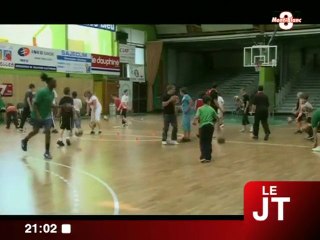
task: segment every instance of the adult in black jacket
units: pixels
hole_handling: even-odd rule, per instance
[[[266,141],[269,139],[270,131],[268,123],[269,107],[269,101],[268,96],[263,93],[263,86],[258,86],[258,91],[254,97],[253,102],[253,109],[255,113],[253,131],[253,139],[258,139],[260,120],[261,122],[265,133],[265,137],[264,140]]]

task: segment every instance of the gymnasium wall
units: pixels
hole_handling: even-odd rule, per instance
[[[219,51],[210,53],[194,52],[180,52],[174,49],[167,49],[167,82],[170,84],[175,84],[178,86],[187,86],[194,83],[210,81],[212,79],[211,75],[218,73],[223,73],[238,72],[243,70],[243,57],[241,49],[233,51]]]
[[[168,84],[176,84],[178,73],[178,62],[177,51],[173,49],[168,49],[167,54],[167,80]]]
[[[289,76],[292,76],[298,73],[302,67],[301,54],[301,53],[300,49],[294,46],[290,46],[287,53],[289,55],[288,62],[288,66]]]
[[[168,84],[174,84],[179,87],[186,86],[198,82],[204,82],[203,77],[205,72],[205,68],[204,57],[202,53],[192,52],[180,52],[174,49],[168,49],[167,56],[166,66],[166,70],[167,80]]]
[[[212,53],[212,63],[213,63],[212,67],[215,72],[233,71],[237,72],[244,68],[243,67],[243,52],[242,48],[237,50],[227,50],[217,51]]]
[[[4,70],[0,69],[0,84],[5,83],[9,83],[13,84],[13,97],[3,97],[3,100],[7,103],[11,103],[15,104],[23,102],[25,93],[30,83],[34,83],[37,89],[46,86],[44,82],[41,81],[40,76],[41,72],[36,71],[14,70]],[[54,77],[57,81],[57,91],[59,100],[63,95],[63,89],[66,87],[70,87],[72,91],[77,91],[79,97],[83,99],[83,95],[86,90],[93,90],[93,80],[91,75],[72,75],[68,79],[65,74],[61,73],[48,73],[49,76]]]
[[[36,45],[40,47],[60,49],[67,49],[76,51],[94,53],[114,56],[118,56],[118,44],[116,40],[114,32],[77,25],[62,25],[54,24],[44,25],[39,24],[37,25],[0,25],[0,42],[6,42],[24,45]],[[65,74],[59,73],[50,73],[50,75],[55,77],[58,81],[58,91],[62,92],[63,87],[68,86],[82,92],[88,89],[93,90],[101,100],[102,103],[106,103],[104,93],[108,91],[106,82],[109,81],[107,76],[97,75],[75,75],[71,74],[71,78],[66,78]],[[0,83],[14,83],[14,97],[4,99],[16,103],[22,100],[25,91],[30,82],[34,82],[38,86],[43,86],[39,78],[40,72],[31,70],[27,71],[15,70],[0,70]],[[156,40],[156,33],[153,25],[117,25],[118,30],[125,29],[123,28],[140,30],[145,32],[145,41]],[[157,75],[154,92],[159,92],[158,87],[159,78]],[[25,33],[21,35],[21,32]]]
[[[187,86],[194,83],[201,82],[203,81],[204,69],[204,59],[202,54],[201,53],[191,52],[182,52],[178,54],[178,68],[177,85],[181,87],[183,86]]]

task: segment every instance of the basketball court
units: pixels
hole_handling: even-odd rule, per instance
[[[20,149],[20,139],[25,135],[13,129],[7,130],[1,125],[0,154],[1,187],[0,214],[243,214],[243,188],[246,182],[253,180],[301,180],[306,181],[319,180],[320,154],[311,152],[311,142],[293,134],[295,128],[284,120],[271,120],[271,133],[269,142],[263,141],[261,135],[259,141],[251,140],[251,133],[239,133],[240,119],[233,117],[227,118],[225,126],[226,143],[220,145],[213,141],[213,162],[208,164],[200,164],[198,140],[193,133],[192,142],[180,144],[176,146],[161,146],[162,115],[151,115],[129,117],[129,128],[120,128],[120,120],[113,118],[103,122],[103,135],[88,135],[90,129],[85,127],[85,133],[81,138],[73,137],[72,146],[60,148],[56,146],[57,135],[52,135],[52,150],[53,160],[45,161],[42,156],[44,147],[44,136],[40,134],[30,141],[27,154]],[[83,121],[84,126],[89,122]]]

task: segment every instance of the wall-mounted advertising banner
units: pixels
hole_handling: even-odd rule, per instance
[[[3,83],[1,84],[0,82],[0,92],[1,96],[6,97],[12,97],[13,95],[13,84],[9,83]]]
[[[9,45],[5,44],[0,44],[0,68],[13,69],[14,67],[14,63],[12,59],[12,55],[13,47]]]
[[[80,24],[80,25],[88,27],[95,28],[99,29],[106,30],[114,32],[116,31],[116,25],[114,24]]]
[[[131,64],[130,66],[129,64],[130,74],[129,76],[130,80],[134,81],[145,82],[145,72],[144,65]]]
[[[46,71],[56,71],[57,69],[57,58],[56,56],[57,50],[50,49],[46,48],[30,47],[19,45],[12,45],[13,47],[13,52],[12,56],[13,56],[14,67],[17,69],[28,69]]]
[[[119,52],[120,62],[123,63],[135,64],[135,47],[133,46],[128,45],[124,44],[119,44]]]
[[[115,75],[119,76],[120,74],[120,62],[119,57],[106,56],[106,55],[91,54],[92,60],[91,73],[102,74]]]
[[[62,50],[60,50],[57,56],[57,71],[59,72],[72,73],[84,73],[88,74],[91,73],[91,54],[72,51]]]

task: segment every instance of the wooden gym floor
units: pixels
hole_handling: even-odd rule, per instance
[[[262,128],[260,139],[256,141],[250,138],[250,133],[239,133],[240,126],[234,121],[225,124],[226,144],[218,145],[214,139],[214,162],[206,164],[198,163],[199,151],[197,138],[193,136],[193,141],[175,146],[161,146],[162,115],[147,115],[142,117],[129,117],[129,128],[123,129],[120,125],[120,119],[112,119],[103,122],[103,134],[92,136],[88,134],[87,120],[82,122],[86,133],[80,138],[73,138],[73,144],[69,147],[58,148],[55,143],[59,135],[53,134],[52,141],[52,154],[54,159],[49,162],[43,161],[44,137],[41,133],[30,141],[27,154],[20,149],[20,139],[26,135],[13,129],[7,131],[3,125],[0,126],[0,214],[195,214],[243,214],[243,189],[246,182],[254,180],[320,180],[320,153],[313,153],[311,149],[312,143],[304,139],[303,135],[294,135],[294,126],[284,123],[271,126],[272,133],[268,142],[263,141]]]

